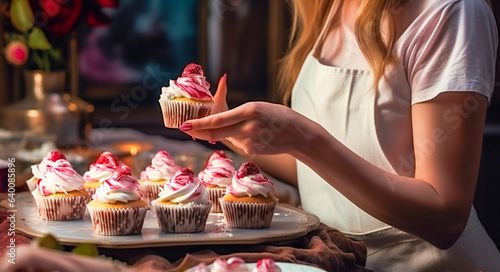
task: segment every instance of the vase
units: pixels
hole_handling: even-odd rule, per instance
[[[66,71],[55,71],[27,70],[23,72],[26,95],[24,99],[19,102],[3,108],[0,115],[0,122],[4,128],[14,131],[18,131],[29,132],[36,135],[50,135],[54,137],[55,144],[59,148],[72,148],[79,145],[85,141],[91,128],[91,114],[95,108],[92,105],[80,99],[73,97],[66,92]]]

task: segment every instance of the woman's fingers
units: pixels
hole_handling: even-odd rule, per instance
[[[215,129],[207,129],[195,130],[187,131],[186,133],[196,138],[211,141],[217,141],[238,135],[240,135],[243,128],[244,123],[241,122],[236,124]]]
[[[215,94],[213,98],[214,104],[214,106],[211,113],[213,114],[221,112],[226,111],[228,110],[227,101],[226,103],[227,87],[227,74],[224,74],[220,79],[218,85],[218,87]]]
[[[246,104],[235,108],[234,109],[211,115],[203,118],[190,120],[181,125],[180,130],[186,132],[193,130],[199,130],[216,129],[221,128],[226,126],[230,126],[244,121],[248,119],[246,115]]]

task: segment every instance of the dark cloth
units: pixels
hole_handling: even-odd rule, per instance
[[[136,267],[143,268],[155,268],[166,271],[183,271],[200,263],[210,264],[218,258],[240,257],[249,263],[256,262],[263,258],[270,258],[278,262],[285,262],[302,264],[315,266],[330,272],[337,271],[369,271],[364,268],[366,260],[366,248],[363,242],[357,241],[353,241],[337,230],[321,224],[317,230],[313,231],[302,237],[296,239],[279,242],[266,243],[254,245],[240,246],[210,246],[210,249],[201,250],[193,253],[188,253],[182,258],[172,263],[162,261],[165,259],[157,259],[158,255],[146,256],[138,260],[135,264]]]

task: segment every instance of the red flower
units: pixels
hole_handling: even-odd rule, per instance
[[[44,30],[50,37],[60,37],[70,32],[75,26],[80,16],[91,26],[100,26],[109,24],[110,18],[103,13],[101,9],[104,7],[116,8],[118,5],[118,0],[29,0],[32,9],[35,17],[35,24]]]
[[[5,56],[8,62],[13,65],[18,66],[24,65],[23,64],[27,61],[29,54],[29,50],[27,46],[23,43],[19,41],[10,41],[12,42],[8,43],[5,49]]]

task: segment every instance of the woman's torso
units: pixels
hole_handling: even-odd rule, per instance
[[[444,8],[457,0],[448,0],[437,3],[429,1],[413,1],[400,11],[397,23],[399,27],[398,38],[393,52],[399,60],[398,64],[389,67],[379,84],[377,93],[372,88],[373,80],[369,67],[356,43],[352,24],[333,22],[331,29],[326,28],[311,54],[307,57],[292,93],[292,108],[322,125],[337,139],[360,156],[388,172],[411,177],[414,175],[414,152],[425,152],[427,147],[414,147],[412,139],[411,114],[412,97],[407,65],[414,57],[409,50],[424,26],[435,20],[440,8]],[[468,255],[462,251],[464,247],[473,247],[479,243],[492,253],[469,257],[474,259],[483,258],[486,262],[500,255],[480,224],[473,209],[463,237],[455,246],[455,251],[440,251],[420,239],[395,229],[365,213],[319,177],[316,173],[300,162],[296,162],[301,199],[304,209],[317,214],[322,222],[339,229],[345,233],[366,241],[370,255],[383,259],[387,257],[386,253],[406,255],[416,256],[414,249],[422,251],[421,257],[442,260],[444,264],[425,266],[419,261],[413,267],[429,269],[449,266],[450,262],[459,265],[464,261],[470,264],[476,262],[463,257],[455,259],[450,252]],[[352,11],[346,6],[345,10],[344,16]],[[393,244],[407,245],[394,248]],[[390,187],[392,180],[388,177],[387,182]],[[450,253],[445,258],[442,252]],[[406,262],[401,265],[411,265]]]

